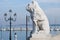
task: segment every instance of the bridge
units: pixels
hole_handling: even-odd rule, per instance
[[[11,31],[27,31],[25,30],[29,31],[33,30],[33,28],[29,28],[25,29],[27,28],[17,27],[19,28],[11,28]],[[0,28],[0,31],[10,31],[10,28]],[[60,31],[60,28],[50,28],[50,31]]]

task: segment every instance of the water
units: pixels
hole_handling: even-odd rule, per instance
[[[15,33],[17,34],[17,40],[26,40],[26,31],[12,31],[12,36],[11,37],[12,37],[12,40],[14,40],[14,35]],[[10,36],[9,34],[9,31],[2,31],[2,33],[0,32],[0,39],[3,39],[3,40],[9,40],[9,36]],[[28,33],[28,34],[30,34]],[[29,31],[30,32],[30,31]],[[29,35],[28,36],[29,36]]]
[[[14,40],[14,35],[16,32],[17,36],[17,40],[26,40],[26,31],[12,31],[12,35],[11,36],[12,40]],[[11,32],[7,31],[0,31],[0,40],[9,40],[9,33]],[[54,36],[60,33],[60,31],[51,31],[50,33]],[[30,36],[30,32],[32,31],[28,31],[28,36]],[[27,27],[22,25],[21,27],[24,26],[22,27]],[[5,26],[3,27],[2,25],[2,28],[5,28]],[[55,26],[52,26],[53,29]],[[19,25],[19,27],[20,27],[20,26]],[[29,25],[29,27],[30,27],[30,26]]]

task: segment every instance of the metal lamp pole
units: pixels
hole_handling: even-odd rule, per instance
[[[15,18],[14,20],[11,16],[10,14],[10,16],[7,20],[6,16],[7,18],[7,13],[4,14],[5,18],[5,21],[9,21],[10,27],[10,31],[9,40],[13,40],[11,38],[11,27],[12,21],[16,21],[16,13],[13,15]],[[11,13],[12,11],[10,8],[9,12]]]

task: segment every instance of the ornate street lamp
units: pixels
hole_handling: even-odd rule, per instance
[[[5,13],[4,16],[5,21],[9,21],[10,27],[9,31],[10,30],[9,40],[13,40],[11,38],[11,27],[12,21],[16,21],[16,14],[17,13],[13,14],[14,18],[11,17],[11,14],[10,16],[7,20],[7,13]],[[9,13],[12,13],[12,10],[10,8]]]

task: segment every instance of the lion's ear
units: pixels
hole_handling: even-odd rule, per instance
[[[33,0],[32,3],[35,7],[35,1]]]
[[[32,4],[34,4],[34,1],[32,1]]]

